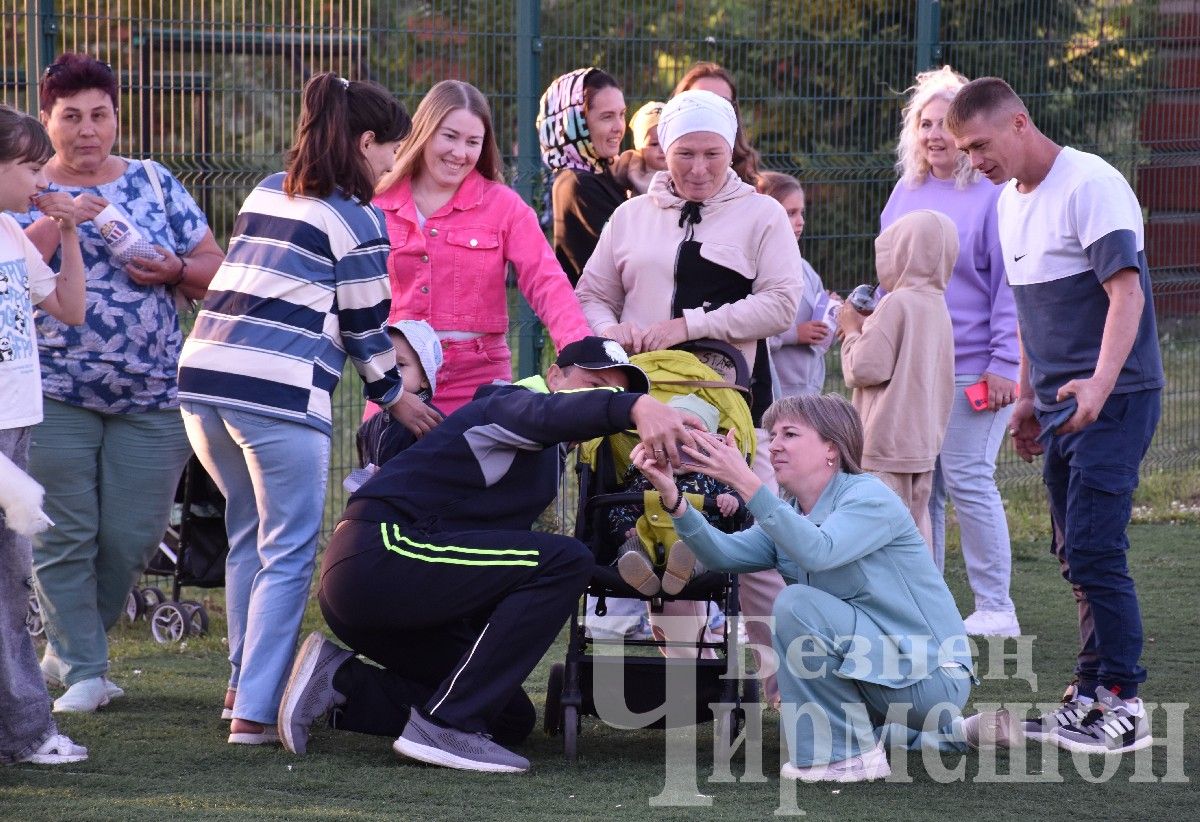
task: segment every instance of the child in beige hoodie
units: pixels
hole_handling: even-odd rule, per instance
[[[852,403],[862,417],[865,433],[862,467],[882,479],[905,502],[927,544],[933,545],[928,505],[934,469],[946,428],[954,393],[954,351],[951,321],[943,295],[960,248],[956,226],[946,215],[925,209],[909,213],[885,230],[875,241],[878,281],[889,292],[867,318],[848,306],[838,314],[842,339],[842,368],[846,385],[853,389]]]

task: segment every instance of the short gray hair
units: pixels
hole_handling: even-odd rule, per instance
[[[855,408],[841,395],[830,393],[825,395],[811,394],[787,396],[775,401],[762,416],[763,427],[770,430],[779,422],[799,422],[811,428],[824,440],[833,444],[837,452],[840,470],[853,474],[863,473],[861,465],[864,442],[864,433],[861,420]]]

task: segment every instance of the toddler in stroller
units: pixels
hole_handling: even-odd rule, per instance
[[[618,550],[617,568],[622,579],[644,596],[653,596],[661,591],[671,595],[678,595],[693,578],[704,570],[689,547],[677,539],[670,515],[663,508],[660,497],[637,468],[630,465],[622,479],[623,493],[643,493],[643,503],[615,506],[609,511],[608,518],[612,533],[626,538]],[[688,470],[685,463],[675,470],[675,481],[688,503],[700,510],[711,523],[719,527],[735,515],[744,504],[728,486],[703,474]],[[717,408],[694,393],[673,396],[667,404],[686,414],[689,422],[711,433],[718,433],[720,413]],[[715,501],[717,512],[705,510],[705,497]]]
[[[714,738],[727,747],[738,736],[746,704],[758,704],[758,680],[743,677],[737,630],[718,636],[706,631],[708,604],[713,603],[729,618],[739,614],[737,576],[709,571],[682,575],[680,590],[671,594],[664,583],[653,595],[641,592],[622,577],[617,552],[627,541],[628,524],[614,533],[610,510],[627,508],[625,523],[635,523],[647,501],[644,492],[629,492],[629,454],[638,440],[634,434],[622,433],[581,444],[578,458],[579,502],[574,535],[590,547],[597,560],[588,589],[597,604],[572,614],[565,662],[552,665],[547,690],[544,730],[551,735],[563,734],[564,753],[575,760],[581,716],[600,716],[595,688],[606,690],[615,682],[624,682],[622,692],[627,709],[641,715],[666,710],[650,727],[677,727],[715,720],[719,729]],[[705,428],[731,431],[749,464],[756,444],[746,395],[750,378],[743,358],[732,346],[714,340],[689,341],[689,350],[664,350],[642,353],[631,358],[650,378],[652,395],[664,402],[698,411]],[[609,596],[649,599],[654,640],[595,638],[587,632],[587,618],[605,616]],[[687,695],[667,687],[668,671],[682,668],[695,676],[695,688]],[[744,526],[745,505],[739,502],[731,517],[721,517],[720,528],[735,531]],[[703,511],[720,517],[719,502],[708,491],[703,496]],[[646,516],[667,516],[653,492]],[[691,396],[718,412],[716,422],[706,418],[702,408]],[[673,537],[654,537],[653,546],[670,545]],[[637,653],[642,648],[655,648],[661,653],[648,656]],[[619,654],[596,646],[623,645]]]

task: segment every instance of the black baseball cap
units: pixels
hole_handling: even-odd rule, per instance
[[[586,370],[603,370],[613,368],[619,368],[626,374],[629,384],[628,390],[632,392],[649,393],[649,379],[642,369],[631,363],[623,348],[616,341],[596,336],[588,336],[564,346],[554,363],[560,368],[571,366],[582,368]]]

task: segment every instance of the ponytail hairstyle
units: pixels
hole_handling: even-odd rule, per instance
[[[36,118],[9,106],[0,104],[0,162],[26,162],[45,163],[53,153],[53,147],[45,129]]]
[[[363,203],[369,203],[373,195],[376,181],[358,144],[363,133],[372,132],[377,142],[391,142],[404,138],[411,130],[411,119],[399,101],[384,88],[375,83],[346,80],[333,73],[323,73],[314,76],[306,83],[302,92],[302,106],[294,143],[286,158],[286,174],[283,187],[288,196],[328,197],[337,189]]]

